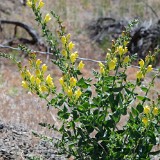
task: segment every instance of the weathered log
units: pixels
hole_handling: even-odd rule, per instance
[[[18,40],[24,43],[34,44],[41,43],[41,39],[36,31],[30,26],[24,23],[16,21],[2,20],[0,20],[0,27],[2,32],[3,28],[2,25],[5,24],[9,25],[13,25],[15,26],[14,31],[14,36],[15,36],[17,31],[17,27],[21,27],[22,28],[29,34],[32,39],[31,40],[23,37],[19,38]]]

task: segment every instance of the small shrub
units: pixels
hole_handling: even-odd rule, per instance
[[[66,30],[59,17],[52,11],[43,17],[41,9],[44,5],[44,1],[28,0],[27,4],[33,11],[36,17],[36,20],[42,28],[43,35],[50,46],[52,51],[56,58],[56,60],[52,60],[54,64],[58,66],[62,73],[62,77],[60,77],[59,82],[61,85],[61,91],[59,94],[50,74],[46,76],[47,65],[42,63],[41,59],[36,59],[36,55],[33,53],[30,54],[30,58],[28,66],[22,66],[21,63],[17,63],[23,80],[22,85],[24,88],[46,100],[49,106],[52,106],[58,109],[57,117],[61,122],[61,126],[57,127],[50,124],[40,124],[61,133],[61,138],[54,141],[60,154],[64,154],[69,157],[71,156],[77,159],[92,159],[97,160],[101,159],[108,160],[119,160],[124,159],[128,160],[143,159],[150,159],[151,150],[158,142],[160,130],[160,114],[159,110],[160,102],[160,97],[157,93],[157,99],[153,100],[149,97],[149,93],[154,84],[155,78],[159,75],[159,71],[156,72],[149,84],[144,86],[143,82],[145,79],[147,74],[153,70],[151,63],[154,61],[154,55],[147,55],[145,59],[139,61],[139,70],[136,75],[135,82],[130,81],[127,77],[126,71],[136,57],[127,55],[127,44],[129,41],[129,30],[136,21],[133,21],[126,29],[118,39],[112,43],[111,49],[108,49],[104,63],[99,62],[99,71],[93,71],[94,81],[90,78],[87,79],[83,76],[82,71],[85,66],[84,62],[80,61],[77,65],[78,52],[75,49],[75,45],[70,39],[71,35],[66,33]],[[56,36],[48,29],[47,25],[53,17],[55,18],[59,28]],[[123,116],[128,115],[129,116],[123,127],[118,127],[118,124]],[[142,95],[136,91],[137,89],[143,91]],[[1,54],[1,56],[11,58],[5,54]]]

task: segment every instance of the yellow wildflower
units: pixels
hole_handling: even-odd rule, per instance
[[[69,87],[67,90],[67,94],[69,97],[73,96],[73,92],[71,88]]]
[[[46,64],[43,64],[42,67],[42,71],[45,72],[46,72],[47,68],[48,68]]]
[[[144,65],[144,62],[142,58],[139,62],[139,63],[141,69]]]
[[[53,87],[54,86],[53,81],[53,79],[50,75],[50,73],[46,78],[46,83],[49,85]]]
[[[76,87],[77,80],[73,77],[71,77],[70,80],[70,86],[74,87],[75,85]]]
[[[146,127],[148,125],[149,121],[147,117],[143,117],[142,120],[142,121]]]
[[[107,53],[106,56],[107,59],[110,59],[111,56],[110,53]]]
[[[41,74],[41,72],[38,68],[35,72],[35,73],[38,78]]]
[[[104,64],[101,62],[97,63],[99,64],[99,67],[104,67]]]
[[[65,57],[67,57],[67,51],[66,50],[62,50],[62,55]]]
[[[48,91],[47,87],[43,85],[43,86],[40,87],[42,92],[48,92]]]
[[[27,88],[28,88],[28,85],[26,81],[22,81],[22,87]]]
[[[75,98],[78,99],[82,94],[81,90],[79,89],[75,91]]]
[[[124,50],[123,51],[123,46],[119,46],[117,47],[117,51],[121,56],[123,54]]]
[[[37,76],[36,80],[36,84],[39,86],[41,82],[41,81]]]
[[[70,57],[71,62],[74,63],[76,60],[78,56],[78,52],[75,52],[71,54]]]
[[[75,44],[71,41],[68,45],[69,50],[72,51],[73,47],[74,49]]]
[[[143,111],[144,111],[145,114],[149,114],[150,112],[150,107],[149,106],[145,106]]]
[[[26,76],[29,77],[31,76],[31,74],[29,70],[26,71]]]
[[[71,34],[69,34],[71,33],[67,34],[66,39],[68,42],[70,40]]]
[[[61,39],[62,44],[65,45],[66,44],[66,40],[67,41],[65,36],[62,36]]]
[[[24,80],[26,76],[24,72],[21,72],[21,76]]]
[[[147,68],[147,73],[152,71],[153,70],[152,65],[149,65]]]
[[[157,107],[154,107],[153,112],[154,115],[157,115],[159,111]]]
[[[140,71],[138,71],[136,75],[137,79],[141,79],[145,77],[144,76],[142,72]]]
[[[63,87],[64,85],[64,78],[62,76],[59,80],[60,83]]]
[[[36,64],[37,67],[39,67],[42,62],[40,59],[37,59]]]
[[[108,65],[109,66],[109,70],[114,70],[116,66],[116,61],[115,60],[111,60]]]
[[[29,5],[30,9],[32,7],[32,3],[31,0],[28,0],[26,4],[27,4],[28,7]]]
[[[80,61],[79,66],[78,64],[78,69],[81,70],[84,68],[85,64],[84,65],[83,61]]]
[[[30,80],[33,85],[35,81],[35,76],[31,75]]]
[[[40,0],[38,6],[38,8],[42,8],[44,6],[44,2],[41,0]]]
[[[48,13],[47,13],[44,19],[44,22],[47,23],[51,20],[50,14]]]
[[[123,63],[124,61],[124,64],[128,63],[130,61],[130,57],[128,56],[125,57]]]

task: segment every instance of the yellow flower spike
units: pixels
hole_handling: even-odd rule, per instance
[[[76,86],[77,80],[73,77],[71,77],[70,80],[70,86],[72,87]]]
[[[143,78],[144,78],[144,76],[142,72],[140,71],[138,71],[136,75],[137,79],[139,79],[139,80]]]
[[[108,65],[109,67],[109,69],[110,71],[115,69],[116,65],[116,61],[115,60],[111,60]]]
[[[149,106],[145,106],[143,111],[145,114],[149,114],[150,112],[150,107]]]
[[[22,87],[27,89],[28,87],[28,85],[26,81],[22,81]]]
[[[153,70],[152,65],[149,65],[147,68],[147,72],[146,70],[147,73],[152,71]]]
[[[37,59],[36,64],[37,67],[39,67],[42,62],[40,59]]]
[[[47,67],[48,68],[46,64],[44,64],[43,63],[42,68],[43,73],[47,71]]]
[[[70,57],[71,62],[74,63],[78,57],[78,52],[75,52],[71,54]]]
[[[62,36],[61,39],[62,44],[65,45],[67,41],[65,36]]]
[[[63,87],[64,85],[64,78],[62,76],[59,80],[60,83]]]
[[[142,120],[142,121],[146,127],[148,125],[149,121],[147,117],[143,117]]]
[[[51,20],[50,14],[48,13],[47,13],[44,19],[44,22],[47,23]]]
[[[75,91],[75,95],[76,101],[82,94],[82,93],[80,89],[79,89]]]
[[[123,63],[126,64],[130,61],[130,59],[129,55],[125,57]]]
[[[139,62],[140,68],[143,68],[144,64],[144,62],[142,58]]]
[[[75,44],[71,41],[68,45],[69,50],[72,51],[73,47],[74,49]]]
[[[66,50],[62,50],[62,55],[65,57],[67,57],[67,51]]]
[[[27,4],[26,2],[27,6],[29,6],[31,8],[32,7],[32,3],[31,0],[27,0]]]
[[[37,76],[36,80],[36,84],[39,86],[41,82],[41,81]]]
[[[40,0],[38,5],[38,9],[39,7],[40,9],[44,6],[44,2],[41,0]]]
[[[33,85],[35,81],[35,76],[33,75],[31,75],[30,80]]]
[[[153,115],[158,115],[159,110],[158,109],[157,107],[154,107],[153,112],[152,110]]]
[[[80,61],[79,65],[78,66],[78,70],[82,70],[84,68],[85,64],[82,62],[84,61]]]
[[[67,90],[67,94],[69,97],[73,96],[73,92],[71,88],[69,87]]]

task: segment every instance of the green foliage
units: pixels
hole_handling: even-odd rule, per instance
[[[66,34],[65,27],[63,26],[59,16],[58,16],[52,11],[43,18],[41,11],[43,5],[34,0],[29,0],[30,4],[29,5],[32,9],[40,26],[41,26],[43,34],[51,48],[52,51],[56,58],[57,59],[52,62],[59,67],[62,72],[62,76],[59,81],[61,85],[62,89],[59,94],[51,76],[45,76],[46,66],[45,64],[41,65],[41,61],[36,59],[35,55],[32,53],[29,61],[29,68],[21,66],[20,62],[18,65],[20,71],[23,79],[22,86],[44,99],[48,102],[48,106],[52,106],[58,109],[57,118],[62,122],[59,127],[49,124],[39,124],[50,129],[57,131],[61,134],[61,138],[54,141],[54,145],[58,148],[59,154],[64,154],[69,157],[72,156],[76,159],[113,160],[130,159],[134,160],[145,159],[145,160],[150,159],[150,156],[153,146],[159,143],[157,139],[160,135],[160,128],[159,124],[160,120],[160,111],[159,113],[160,100],[159,95],[155,101],[149,97],[149,93],[154,83],[155,78],[159,75],[159,71],[154,75],[151,81],[148,85],[144,86],[143,82],[147,73],[152,71],[153,69],[151,65],[154,56],[148,55],[145,60],[140,60],[139,64],[140,68],[135,78],[135,82],[129,80],[126,72],[128,67],[130,67],[132,62],[135,58],[135,56],[131,57],[127,55],[127,44],[129,41],[129,30],[137,21],[130,22],[130,24],[118,39],[113,43],[106,56],[105,63],[99,63],[99,71],[93,71],[94,78],[86,79],[81,72],[84,66],[83,62],[81,62],[77,65],[76,60],[78,57],[78,53],[74,51],[74,45],[72,41],[70,41],[70,34]],[[53,18],[55,18],[59,28],[57,36],[53,35],[51,31],[47,28],[47,24],[51,19],[51,14]],[[120,127],[121,119],[128,114],[128,118],[124,124]],[[136,90],[140,88],[143,93],[142,95]]]

